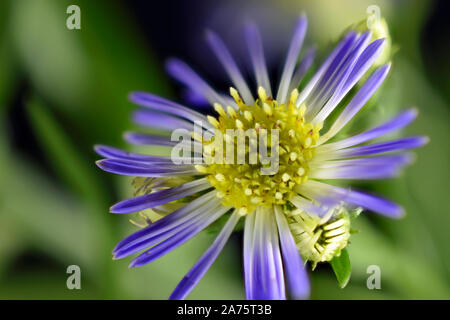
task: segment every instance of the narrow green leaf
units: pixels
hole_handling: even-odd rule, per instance
[[[77,151],[77,147],[70,138],[62,126],[53,116],[50,110],[44,106],[43,102],[35,96],[27,102],[27,109],[35,133],[44,150],[47,157],[56,171],[62,178],[74,191],[85,199],[90,199],[96,202],[102,203],[105,197],[101,192],[102,188],[95,175],[94,167],[88,159],[84,159],[82,153]]]
[[[342,249],[340,256],[334,257],[330,262],[330,264],[335,274],[338,281],[340,287],[343,288],[347,285],[350,279],[351,273],[351,266],[349,257],[348,253],[346,249]]]

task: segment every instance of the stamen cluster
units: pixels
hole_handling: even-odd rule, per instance
[[[294,187],[308,179],[308,161],[314,156],[314,146],[318,139],[322,124],[315,125],[305,122],[306,105],[302,105],[298,108],[295,103],[298,97],[298,90],[294,89],[287,104],[280,104],[272,98],[267,96],[264,88],[258,87],[258,98],[253,105],[245,104],[235,89],[231,88],[230,92],[238,107],[237,111],[229,105],[226,110],[220,105],[215,103],[214,108],[218,114],[217,118],[208,115],[208,120],[216,129],[216,134],[210,139],[196,139],[202,141],[203,147],[203,155],[206,165],[196,165],[196,169],[200,172],[208,174],[207,178],[213,187],[218,190],[217,196],[223,199],[223,205],[236,207],[244,214],[252,211],[259,205],[269,207],[274,204],[284,204],[294,196]],[[269,150],[269,156],[274,156],[274,150],[277,154],[277,171],[264,174],[261,169],[270,166],[259,151],[256,156],[258,161],[252,164],[250,151],[252,146],[260,140],[260,135],[266,135],[264,140]],[[227,145],[231,142],[237,152],[233,159],[226,159],[221,163],[217,163],[217,146]],[[228,134],[230,129],[244,134],[248,129],[252,129],[253,134],[249,134],[242,144]],[[239,155],[244,155],[245,163],[235,163]],[[274,141],[272,130],[277,130],[278,137]],[[219,144],[217,139],[223,139]]]

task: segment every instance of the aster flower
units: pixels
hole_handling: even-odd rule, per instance
[[[249,87],[227,47],[215,33],[207,32],[207,41],[231,80],[230,96],[217,92],[186,64],[176,59],[169,60],[167,67],[170,74],[213,106],[217,114],[206,116],[175,102],[147,93],[138,92],[131,94],[131,101],[144,108],[134,112],[133,118],[137,124],[168,130],[185,129],[193,134],[181,144],[195,147],[191,153],[167,157],[128,152],[106,146],[96,146],[97,153],[106,158],[97,162],[98,166],[108,172],[134,177],[135,197],[120,202],[111,207],[111,212],[120,214],[142,212],[144,219],[143,228],[118,243],[113,253],[116,260],[144,251],[131,262],[131,267],[143,266],[181,245],[223,216],[228,219],[213,243],[177,286],[170,299],[184,299],[211,266],[223,248],[239,220],[244,219],[244,269],[246,298],[251,299],[285,299],[288,291],[291,298],[302,299],[308,297],[310,288],[304,262],[310,261],[314,267],[317,263],[329,261],[338,256],[348,243],[352,213],[363,208],[391,218],[400,218],[404,212],[399,205],[374,195],[329,184],[330,179],[382,179],[396,176],[400,169],[411,162],[411,155],[403,151],[425,145],[426,137],[414,137],[364,144],[408,125],[418,115],[414,109],[406,110],[392,119],[369,130],[338,141],[332,140],[361,109],[383,82],[390,68],[389,63],[376,68],[332,123],[326,120],[376,60],[383,48],[384,39],[371,41],[371,32],[348,32],[336,46],[301,91],[297,89],[314,56],[314,51],[309,51],[301,62],[297,63],[306,32],[307,20],[303,15],[296,24],[278,87],[271,86],[265,62],[261,38],[255,25],[246,25],[245,38],[257,87],[254,93]],[[256,163],[235,163],[235,157],[217,163],[218,148],[216,142],[228,142],[237,147],[237,154],[250,156],[251,143],[264,135],[265,147],[274,148],[266,156],[278,155],[275,171],[265,161],[262,152],[256,152]],[[168,137],[132,132],[124,136],[131,144],[175,147],[180,145]],[[254,135],[241,145],[227,135],[227,130],[243,131],[254,128]],[[210,136],[193,133],[194,123],[201,126]],[[277,129],[276,141],[271,139],[276,135],[268,131]]]

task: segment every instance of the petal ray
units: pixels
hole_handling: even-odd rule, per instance
[[[147,209],[182,198],[206,189],[210,188],[210,184],[203,178],[169,189],[166,189],[154,192],[150,194],[136,197],[124,200],[112,206],[109,210],[113,213],[120,213],[118,214],[135,212]]]
[[[177,286],[169,299],[172,300],[180,300],[185,298],[197,284],[214,262],[223,249],[240,217],[236,210],[230,217],[225,225],[213,243],[192,268],[185,276]]]
[[[307,21],[306,16],[303,16],[298,19],[295,29],[288,51],[280,82],[276,100],[280,103],[284,103],[288,94],[288,90],[290,85],[292,76],[300,51],[302,47],[307,27]]]
[[[281,250],[283,257],[284,268],[286,272],[287,280],[291,294],[294,299],[307,299],[309,296],[310,286],[308,276],[302,261],[302,259],[296,246],[295,241],[290,230],[285,217],[282,213],[280,206],[275,206],[275,214],[281,246]]]

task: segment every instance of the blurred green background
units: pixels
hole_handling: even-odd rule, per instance
[[[179,55],[195,65],[211,54],[196,45],[205,27],[214,27],[227,38],[243,39],[231,33],[238,19],[253,18],[263,24],[262,29],[273,33],[266,44],[274,47],[272,52],[282,52],[297,14],[303,10],[309,17],[308,43],[327,49],[349,25],[364,19],[368,5],[378,5],[389,24],[394,45],[399,48],[393,59],[393,68],[377,100],[378,106],[365,115],[377,123],[402,108],[414,105],[420,110],[419,118],[405,133],[430,136],[432,143],[417,152],[417,161],[400,178],[365,186],[402,204],[408,213],[403,220],[394,221],[364,213],[355,222],[359,233],[353,236],[349,248],[353,269],[352,277],[346,289],[340,290],[329,266],[320,266],[312,274],[312,299],[450,299],[450,215],[448,194],[450,189],[449,169],[450,29],[445,1],[249,1],[170,1],[158,4],[149,1],[1,0],[0,5],[0,191],[0,299],[166,299],[178,282],[215,237],[205,232],[160,260],[142,268],[128,269],[129,259],[113,261],[110,253],[117,242],[136,228],[128,222],[128,217],[108,214],[110,204],[133,194],[129,179],[102,172],[93,163],[98,158],[91,149],[96,142],[126,148],[120,134],[131,127],[129,114],[133,107],[126,99],[130,91],[143,90],[179,99],[179,90],[164,73],[164,60],[171,55]],[[244,299],[241,265],[241,234],[235,234],[219,258],[189,298],[196,299]],[[68,30],[66,9],[72,3],[81,7],[81,30]],[[367,290],[368,265],[378,265],[382,269],[381,290]],[[66,268],[70,265],[81,266],[81,290],[68,290]],[[205,67],[202,72],[219,83],[223,78]]]

